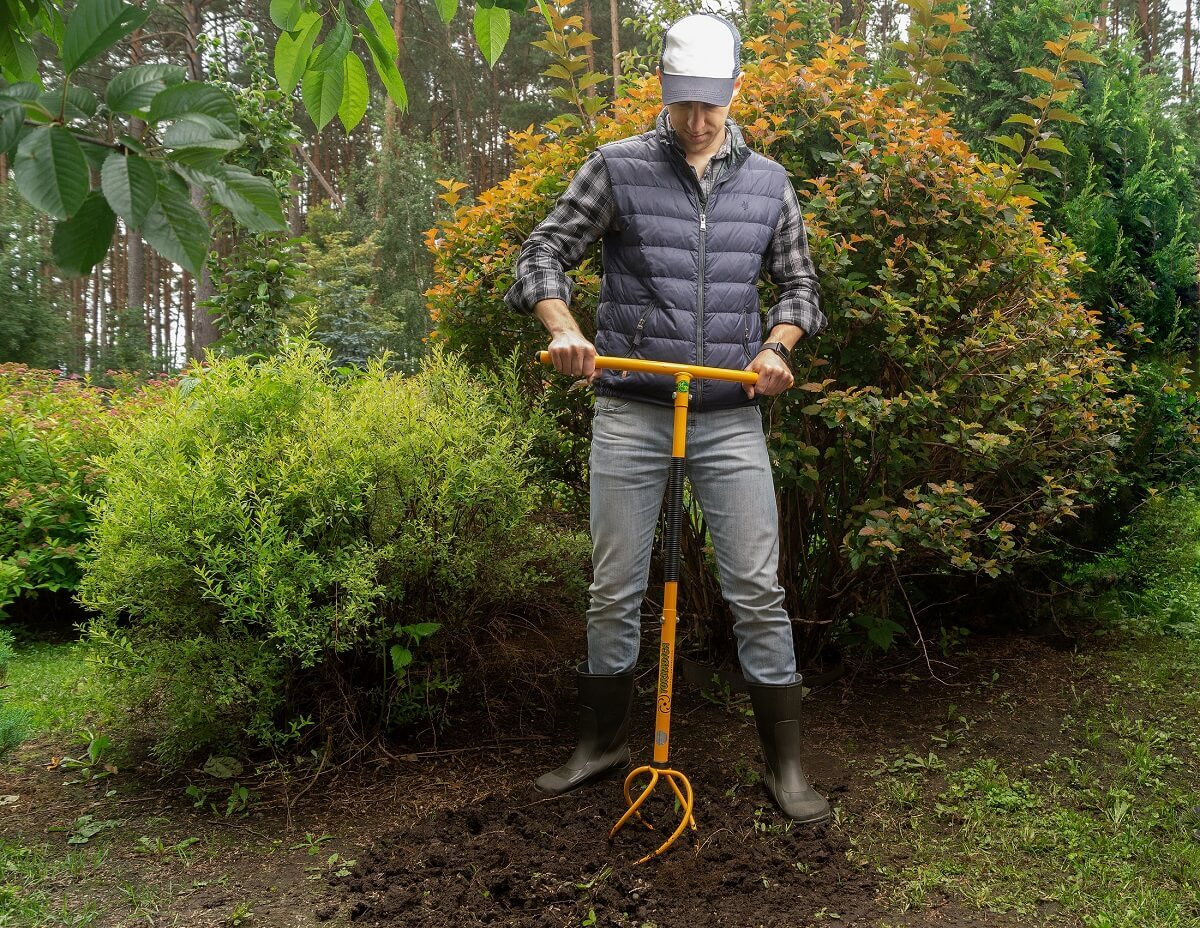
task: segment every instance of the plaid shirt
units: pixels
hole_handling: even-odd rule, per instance
[[[587,158],[546,218],[532,231],[517,259],[514,284],[506,293],[505,302],[516,311],[531,312],[538,301],[558,297],[569,304],[574,285],[565,272],[578,264],[595,242],[612,227],[616,215],[608,169],[598,150]],[[770,280],[780,288],[779,299],[768,314],[767,332],[780,323],[798,325],[809,338],[826,328],[827,320],[822,311],[819,282],[809,251],[800,205],[790,182],[785,187],[782,211],[773,237],[764,256],[764,268]],[[738,126],[727,118],[725,139],[699,182],[701,200],[706,202],[714,181],[727,169],[735,146],[746,146]],[[658,131],[667,133],[678,150],[683,151],[668,123],[665,107],[657,119]]]

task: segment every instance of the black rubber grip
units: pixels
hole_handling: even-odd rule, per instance
[[[683,484],[686,464],[683,458],[672,458],[670,466],[667,489],[666,524],[664,535],[664,581],[679,581],[680,547],[680,540],[683,512]]]

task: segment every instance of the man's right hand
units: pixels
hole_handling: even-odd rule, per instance
[[[584,379],[589,384],[593,382],[598,373],[595,366],[596,350],[593,344],[584,337],[580,332],[567,330],[556,333],[548,346],[551,361],[556,370],[567,375]]]

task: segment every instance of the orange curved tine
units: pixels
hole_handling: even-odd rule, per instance
[[[613,839],[619,830],[636,814],[641,821],[653,831],[653,826],[641,817],[639,810],[649,796],[659,779],[660,773],[657,769],[645,766],[637,768],[628,775],[625,781],[624,791],[629,807],[610,831],[609,839]],[[647,771],[651,777],[650,782],[645,788],[637,799],[633,800],[630,794],[630,783],[636,776]]]
[[[690,823],[695,827],[692,812],[694,797],[690,783],[684,775],[675,770],[664,770],[663,772],[676,794],[684,804],[683,815],[679,824],[670,837],[654,851],[635,862],[641,864],[660,855],[670,847],[681,835]],[[682,795],[674,781],[676,777],[683,781],[686,791],[686,798]]]
[[[668,777],[668,782],[681,805],[687,809],[687,816],[690,826],[694,831],[697,828],[693,812],[694,803],[694,799],[690,782],[686,776],[678,771],[667,771],[673,774],[683,781],[688,793],[688,798],[685,798],[674,781],[674,777]]]

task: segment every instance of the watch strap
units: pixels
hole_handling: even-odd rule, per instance
[[[780,356],[785,363],[790,363],[790,351],[783,343],[776,341],[771,342],[762,343],[761,350],[771,350]]]

